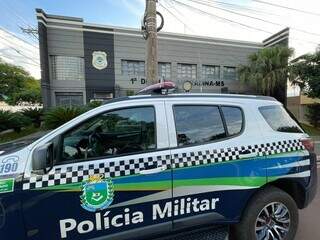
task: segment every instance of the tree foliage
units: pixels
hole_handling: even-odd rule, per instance
[[[287,80],[288,74],[288,58],[293,55],[293,50],[289,48],[285,47],[275,46],[277,47],[266,48],[262,49],[256,53],[249,56],[249,61],[248,65],[240,66],[239,71],[239,76],[241,81],[248,84],[254,88],[258,94],[269,95],[273,96],[276,90],[279,86],[285,85]]]
[[[290,67],[290,79],[294,84],[298,84],[301,88],[309,97],[314,98],[320,98],[320,51],[315,52],[317,53],[311,54],[306,54],[292,61]]]
[[[7,103],[12,104],[17,104],[22,102],[37,103],[41,103],[40,85],[40,81],[35,79],[26,71],[23,68],[10,64],[4,62],[0,60],[0,95],[7,97],[2,97]]]
[[[83,107],[75,107],[77,106],[71,107],[60,106],[51,109],[46,112],[44,116],[44,123],[46,128],[50,129],[54,129],[60,126],[78,116],[85,112],[86,112],[87,109]]]
[[[18,112],[12,113],[14,112],[0,110],[0,132],[5,130],[14,129],[15,132],[20,132],[22,128],[27,126],[30,125],[31,121],[31,119]]]

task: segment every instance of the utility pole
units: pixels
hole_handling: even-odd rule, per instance
[[[147,77],[147,81],[150,83],[154,84],[159,82],[158,77],[158,56],[157,27],[157,12],[156,8],[157,0],[146,0],[145,24],[146,32],[147,43],[146,50],[146,59]]]
[[[19,27],[22,31],[22,32],[27,34],[37,39],[38,40],[39,40],[38,33],[38,29],[30,28],[32,27],[24,28],[20,26]]]

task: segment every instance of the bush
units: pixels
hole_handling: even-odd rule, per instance
[[[315,104],[308,105],[307,108],[308,112],[307,112],[306,116],[310,123],[311,124],[315,127],[317,128],[320,127],[320,105],[319,103],[315,103]]]
[[[10,122],[11,112],[7,111],[0,110],[0,132],[6,130],[10,129],[9,124]]]
[[[90,110],[97,107],[101,106],[103,103],[102,101],[92,101],[88,104],[87,105],[88,109]]]
[[[32,122],[30,118],[25,116],[21,113],[12,113],[11,116],[10,120],[10,124],[9,125],[12,130],[13,128],[15,132],[19,133],[23,127],[27,127],[27,126],[31,125]]]
[[[135,92],[132,90],[126,90],[126,96],[131,96],[135,95]]]
[[[23,127],[26,127],[30,125],[31,123],[31,119],[27,117],[20,113],[13,113],[9,111],[4,111],[0,110],[0,131],[8,130],[10,129],[14,129],[15,132],[20,132]]]
[[[21,113],[25,116],[31,119],[32,122],[34,126],[35,127],[39,128],[41,125],[41,123],[43,115],[43,109],[39,108],[28,108],[21,111]]]
[[[61,107],[56,107],[49,110],[45,113],[44,118],[44,123],[45,127],[49,129],[53,129],[58,127],[78,116],[85,112],[85,108],[81,107],[65,107],[59,106]]]

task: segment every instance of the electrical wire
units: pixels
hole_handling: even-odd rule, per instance
[[[7,38],[5,38],[5,37],[0,35],[0,39],[1,39],[14,46],[18,44],[16,43],[11,41]],[[18,47],[25,51],[33,51],[29,49],[31,48],[28,49],[26,45],[24,46],[20,46]],[[37,48],[36,50],[38,50]]]
[[[245,17],[250,18],[261,21],[267,23],[275,25],[284,27],[286,25],[275,22],[260,18],[252,16],[250,16],[246,14],[240,13],[230,10],[212,5],[207,2],[196,0],[187,0],[189,1],[207,6],[211,7],[212,8],[218,9],[226,12],[238,15]],[[307,31],[294,27],[290,27],[291,29],[308,34],[318,36],[320,36],[320,34]]]
[[[239,25],[240,25],[248,29],[252,29],[257,31],[264,32],[269,34],[273,34],[273,33],[260,28],[254,27],[246,24],[231,20],[231,19],[226,18],[216,15],[215,14],[204,11],[198,8],[196,8],[192,6],[181,2],[176,0],[171,0],[173,1],[178,4],[179,4],[188,8],[199,12],[215,18],[220,19],[224,21]]]
[[[23,39],[19,37],[7,30],[2,27],[0,27],[0,31],[1,30],[14,37],[33,47],[37,49],[39,49],[39,47],[34,45]]]
[[[170,0],[174,2],[199,12],[215,18],[221,19],[224,21],[229,22],[240,25],[241,26],[245,27],[249,29],[258,30],[256,31],[264,32],[269,34],[273,34],[273,33],[260,28],[255,27],[242,23],[223,17],[205,11],[195,7],[181,2],[177,0]],[[313,44],[319,44],[319,42],[315,42],[298,38],[292,38],[292,39]]]
[[[24,59],[20,56],[16,55],[12,56],[15,58],[20,58],[18,61],[18,65],[20,63],[34,66],[39,67],[40,65],[41,64],[37,64],[24,61],[20,60],[20,59]],[[7,55],[0,54],[0,57],[11,59],[11,57],[9,56],[5,56]]]
[[[160,6],[161,6],[171,15],[181,23],[188,29],[192,32],[194,33],[195,31],[191,28],[187,26],[185,22],[178,17],[167,7],[161,2],[159,1]],[[173,7],[177,13],[178,12],[181,16],[181,12],[180,14],[174,6]]]
[[[9,11],[18,19],[20,19],[21,23],[23,23],[27,26],[31,28],[34,28],[34,25],[29,23],[26,19],[22,17],[22,14],[19,14],[17,11],[15,6],[11,6],[7,1],[3,1],[4,4],[3,4],[7,9]]]
[[[256,13],[261,13],[266,15],[279,16],[280,16],[280,15],[273,13],[264,11],[260,9],[256,9],[241,5],[233,3],[229,3],[221,1],[211,1],[211,3],[215,3],[219,5],[224,5],[230,7],[234,8],[232,9],[236,9],[238,10],[239,8],[245,10],[250,11]]]
[[[4,43],[6,45],[8,45],[6,46],[10,48],[22,56],[32,61],[36,64],[39,64],[39,62],[37,62],[32,58],[22,53],[20,52],[22,51],[20,51],[8,44]]]
[[[251,1],[257,2],[263,4],[270,5],[272,6],[281,8],[294,11],[299,12],[306,14],[312,14],[310,15],[320,16],[320,13],[313,12],[299,9],[285,6],[277,4],[264,1],[260,0],[253,0]]]

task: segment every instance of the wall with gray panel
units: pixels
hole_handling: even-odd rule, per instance
[[[50,82],[49,70],[48,53],[47,34],[47,30],[46,26],[42,23],[39,22],[38,25],[39,44],[40,52],[40,57],[41,77],[41,92],[43,104],[45,108],[51,106]]]
[[[80,31],[50,28],[50,26],[47,31],[48,39],[48,45],[49,65],[52,66],[52,60],[51,56],[58,56],[79,57],[84,58],[84,52],[83,33],[84,32]],[[55,97],[57,92],[73,92],[82,93],[85,105],[86,94],[85,87],[85,80],[67,80],[53,79],[52,67],[50,67],[50,74],[51,96],[52,105],[56,105],[56,99]]]
[[[261,47],[257,44],[256,46],[247,44],[230,43],[221,41],[216,44],[212,41],[209,43],[197,42],[197,39],[191,38],[192,40],[180,37],[179,40],[172,40],[164,37],[167,36],[159,34],[159,62],[166,62],[171,63],[171,80],[176,82],[181,89],[182,87],[183,81],[177,82],[177,69],[178,63],[197,64],[197,78],[201,80],[202,74],[202,70],[201,69],[203,64],[212,65],[217,65],[221,66],[221,71],[223,70],[223,66],[228,66],[237,67],[241,64],[246,64],[247,62],[248,55],[257,51]],[[144,61],[146,52],[145,45],[145,40],[139,36],[127,36],[119,34],[115,34],[115,67],[116,85],[120,88],[119,95],[125,95],[126,91],[132,89],[136,92],[146,86],[146,84],[141,84],[140,79],[146,76],[127,76],[122,74],[121,69],[121,60],[139,60]],[[229,92],[250,92],[250,89],[249,89],[238,81],[230,81],[224,80],[224,87],[228,87]],[[201,92],[221,92],[222,86],[207,86],[202,88]],[[193,86],[193,92],[199,92],[201,87],[197,86]],[[136,78],[138,81],[131,81],[132,78]],[[226,46],[222,44],[231,44]],[[229,46],[233,44],[237,46]]]

